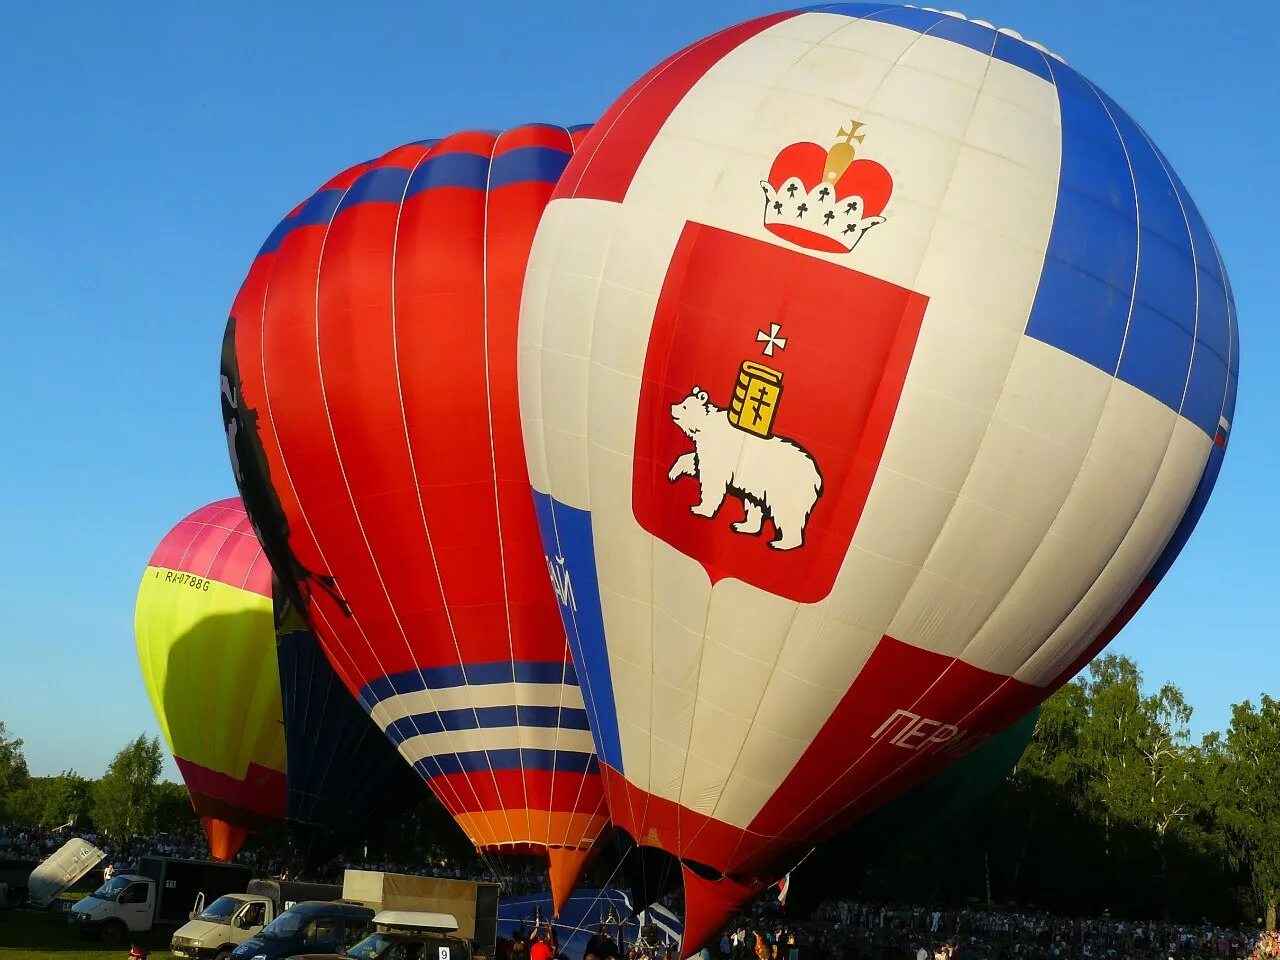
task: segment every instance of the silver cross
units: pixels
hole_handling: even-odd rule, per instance
[[[788,340],[778,336],[781,330],[781,325],[773,322],[768,333],[762,330],[757,332],[756,342],[766,343],[762,351],[765,356],[773,356],[775,347],[779,350],[785,350]]]

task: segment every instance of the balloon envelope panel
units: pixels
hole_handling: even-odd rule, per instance
[[[340,677],[481,849],[544,850],[577,868],[605,821],[602,789],[581,691],[569,656],[534,516],[523,453],[515,377],[517,308],[530,241],[549,195],[583,131],[533,124],[503,133],[468,132],[402,147],[339,175],[289,215],[260,251],[233,308],[224,345],[223,405],[233,466],[276,570],[295,594]]]
[[[1089,660],[1133,615],[1182,548],[1214,485],[1233,418],[1238,349],[1230,285],[1204,221],[1165,159],[1124,110],[1059,58],[1005,30],[922,9],[851,4],[773,15],[726,30],[666,60],[610,107],[565,173],[534,240],[520,322],[520,385],[531,481],[560,593],[615,822],[638,840],[683,857],[692,932],[700,898],[708,921],[794,862],[810,842],[838,831],[1023,715]]]
[[[228,860],[248,832],[264,829],[285,814],[285,744],[282,731],[279,676],[275,658],[270,569],[239,498],[212,503],[187,516],[160,542],[143,576],[134,617],[137,649],[144,680],[163,733],[188,788],[195,810],[204,818],[214,856]]]
[[[361,837],[361,831],[384,818],[393,817],[426,797],[421,780],[403,761],[392,743],[384,736],[338,678],[315,639],[294,608],[277,598],[277,659],[280,672],[284,730],[287,746],[288,769],[286,818],[293,834],[295,847],[307,865],[320,864],[337,854],[344,841]]]

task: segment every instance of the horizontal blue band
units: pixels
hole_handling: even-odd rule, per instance
[[[414,693],[422,690],[517,682],[522,683],[577,685],[577,678],[572,663],[559,661],[503,661],[448,665],[405,671],[371,680],[361,689],[360,698],[370,708],[382,701],[398,694]]]
[[[589,730],[586,711],[580,708],[566,708],[551,706],[512,705],[456,709],[411,715],[395,720],[385,728],[385,734],[398,744],[412,737],[442,732],[476,729],[506,729],[518,727],[558,728],[572,730]]]
[[[342,198],[344,191],[340,189],[330,189],[317,192],[304,203],[297,213],[284,219],[271,233],[259,251],[258,256],[277,250],[287,234],[298,228],[311,225],[326,224],[330,222]]]
[[[405,200],[427,190],[443,187],[449,187],[484,190],[489,177],[489,156],[470,153],[448,153],[430,157],[414,169],[405,196]]]
[[[572,156],[569,152],[546,147],[533,146],[514,149],[496,156],[493,160],[489,183],[490,190],[513,184],[534,182],[556,184]]]
[[[513,770],[534,770],[582,773],[598,773],[598,760],[594,754],[571,751],[538,750],[525,748],[443,754],[417,761],[413,766],[427,779],[450,774]]]

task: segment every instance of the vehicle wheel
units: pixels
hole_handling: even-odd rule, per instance
[[[100,938],[105,944],[112,945],[120,943],[128,932],[125,924],[119,921],[109,921],[100,927]]]
[[[231,951],[225,949],[218,952],[213,960],[229,960],[231,955]]]

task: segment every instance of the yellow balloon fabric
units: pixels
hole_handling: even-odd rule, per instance
[[[193,806],[204,819],[214,857],[228,860],[248,835],[282,818],[285,811],[285,746],[271,594],[271,571],[239,499],[233,498],[204,506],[177,524],[158,546],[141,580],[135,616],[135,635],[142,674],[163,733],[190,792]]]

